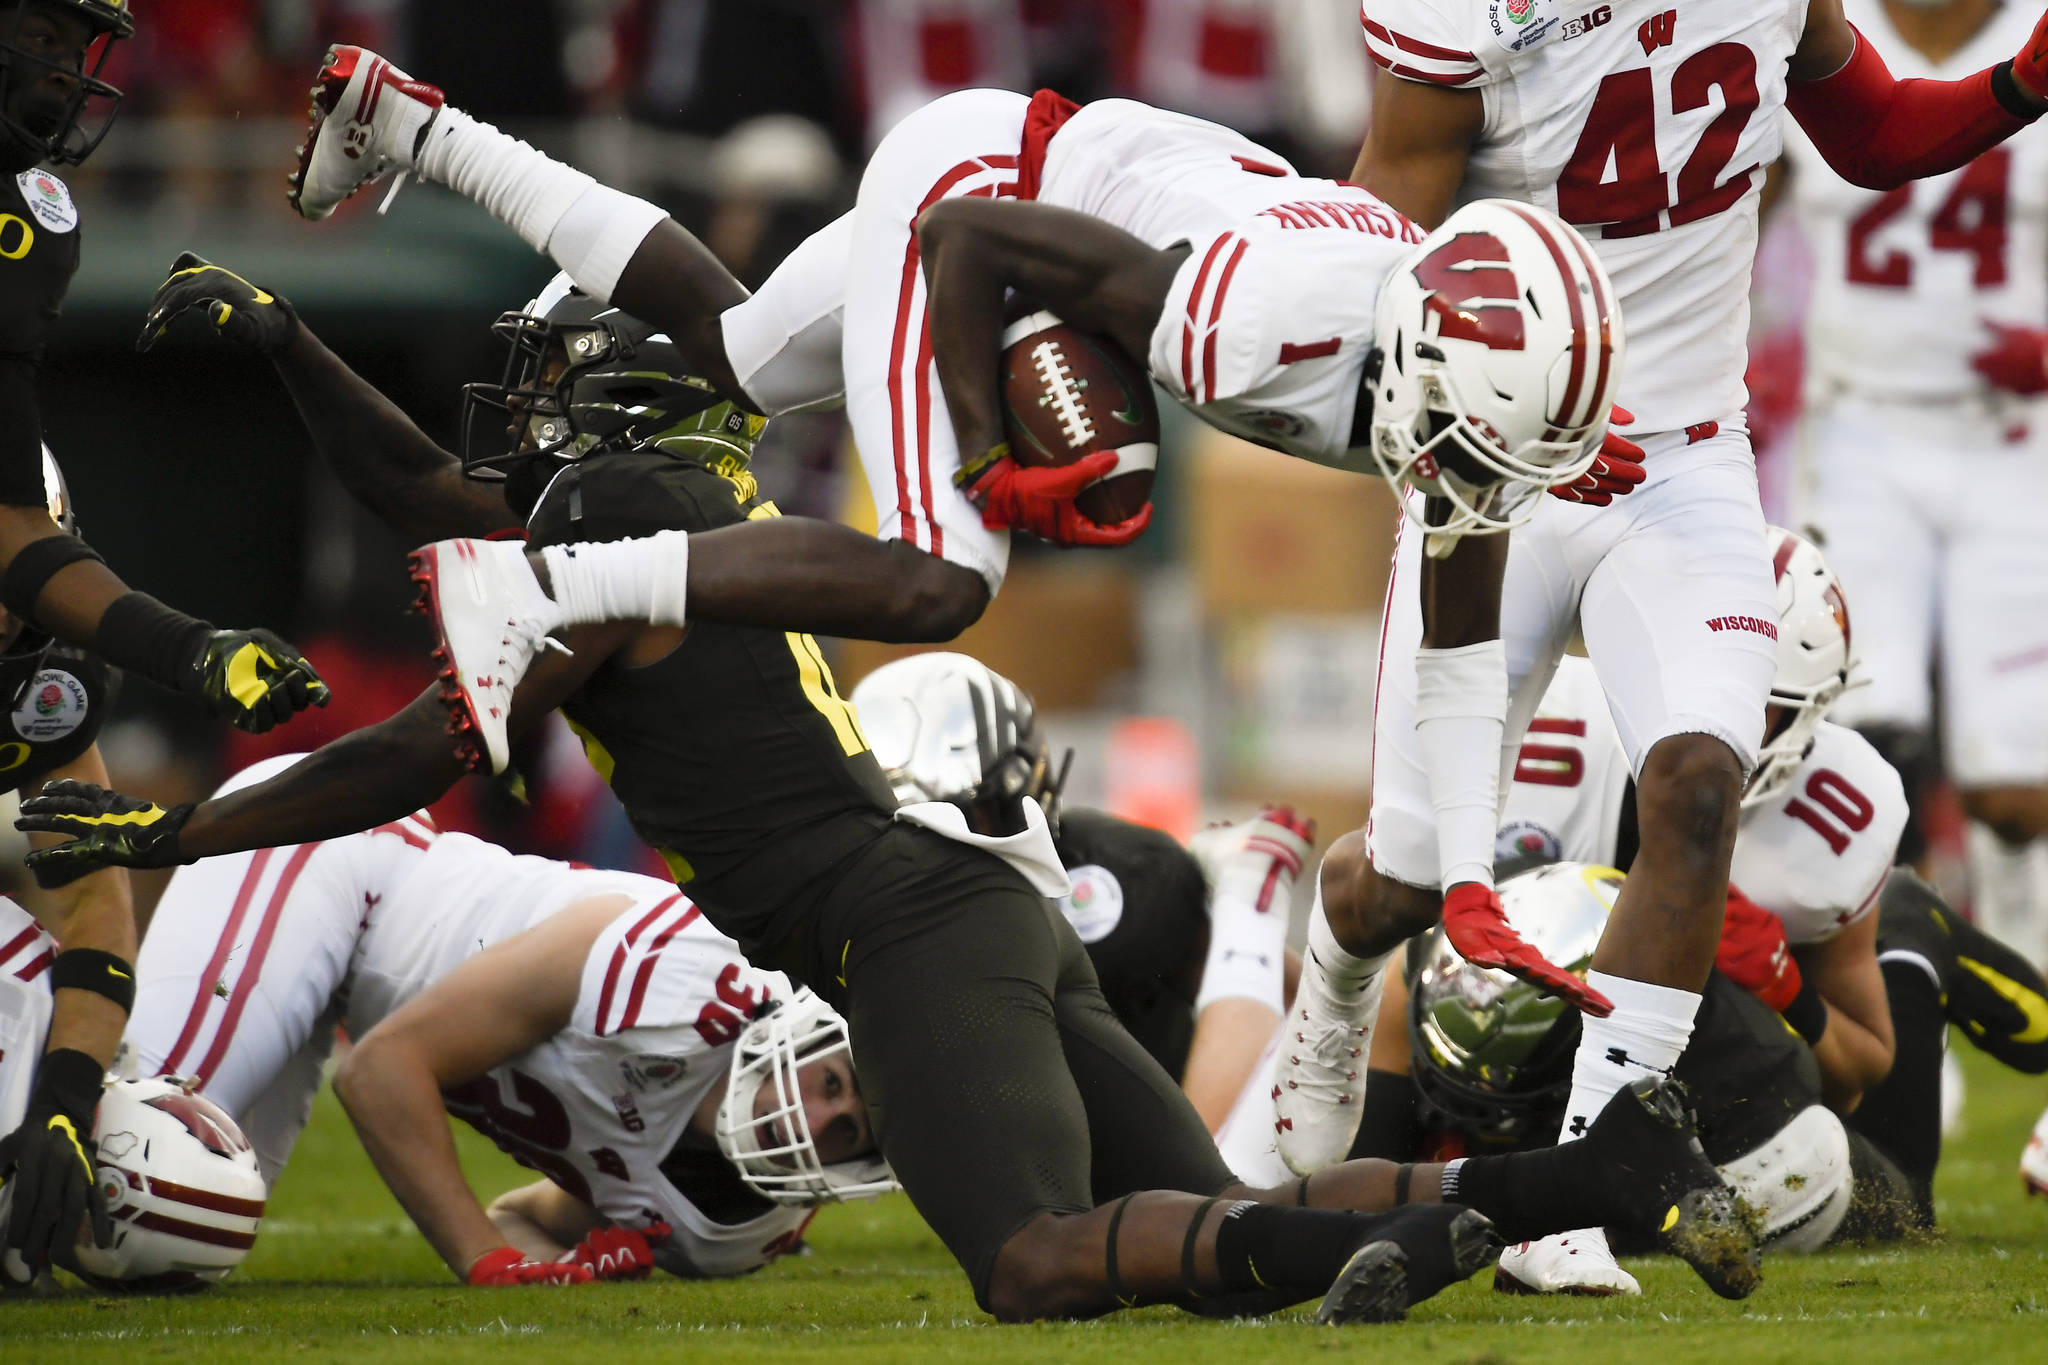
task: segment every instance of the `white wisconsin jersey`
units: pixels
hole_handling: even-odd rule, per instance
[[[1617,401],[1634,414],[1637,433],[1669,431],[1728,417],[1743,407],[1750,276],[1757,240],[1757,203],[1765,169],[1782,150],[1778,115],[1786,96],[1786,64],[1804,28],[1807,0],[1693,0],[1685,6],[1596,4],[1589,0],[1362,0],[1368,50],[1382,68],[1401,78],[1482,93],[1486,112],[1462,191],[1467,197],[1506,197],[1549,208],[1585,234],[1613,280],[1628,327],[1629,357]]]
[[[761,1001],[793,994],[785,976],[756,969],[678,893],[622,916],[600,934],[588,955],[571,1023],[541,1044],[444,1095],[446,1106],[515,1157],[617,1224],[667,1222],[673,1235],[655,1248],[658,1265],[674,1274],[718,1278],[750,1272],[794,1247],[812,1210],[769,1205],[743,1190],[737,1175],[708,1142],[691,1158],[677,1149],[699,1104],[729,1069],[731,1043]],[[685,1162],[686,1195],[663,1169],[674,1158]],[[720,1222],[706,1207],[739,1210]]]
[[[1348,449],[1380,281],[1425,235],[1371,192],[1339,181],[1302,177],[1276,153],[1221,125],[1122,99],[1087,104],[1060,128],[1047,147],[1038,200],[1097,216],[1160,249],[1188,243],[1192,252],[1177,273],[1152,341],[1148,367],[1168,392],[1223,430],[1310,460],[1349,469],[1372,470],[1369,451]]]
[[[1581,656],[1565,656],[1539,704],[1522,745],[1508,788],[1496,844],[1496,859],[1504,860],[1520,855],[1612,866],[1616,856],[1620,816],[1631,774],[1591,661]]]
[[[1755,902],[1781,917],[1789,943],[1800,945],[1826,940],[1870,911],[1893,864],[1909,811],[1901,780],[1879,753],[1855,731],[1823,720],[1813,744],[1791,782],[1769,800],[1742,810],[1729,879]]]
[[[519,1160],[614,1221],[635,1226],[659,1218],[675,1231],[656,1251],[659,1266],[686,1276],[726,1276],[749,1272],[793,1246],[810,1211],[732,1199],[739,1177],[707,1144],[707,1159],[688,1165],[688,1194],[661,1171],[708,1087],[728,1071],[731,1044],[760,1000],[792,993],[784,976],[754,969],[675,887],[657,879],[520,855],[464,834],[436,832],[422,813],[381,829],[294,850],[279,850],[269,877],[251,873],[257,901],[282,900],[301,882],[342,880],[341,903],[361,908],[362,925],[343,990],[349,1034],[359,1038],[384,1017],[482,951],[581,901],[617,893],[637,903],[599,934],[586,960],[571,1023],[551,1039],[444,1095],[446,1106]],[[223,786],[223,793],[261,780],[299,760],[295,754],[255,765]],[[738,1221],[721,1224],[698,1202],[745,1211]]]
[[[1820,392],[1855,392],[1881,398],[1947,398],[1986,394],[1990,388],[1968,363],[1993,340],[1987,321],[2032,327],[2048,326],[2048,131],[2030,127],[1961,169],[1882,192],[1852,186],[1831,170],[1789,117],[1783,117],[1791,199],[1814,258],[1814,286],[1806,327],[1808,379]],[[1978,33],[1943,63],[1931,63],[1899,37],[1878,0],[1844,0],[1848,18],[1878,46],[1896,77],[1957,80],[1994,65],[2027,45],[2039,11],[2017,3],[1998,6]]]

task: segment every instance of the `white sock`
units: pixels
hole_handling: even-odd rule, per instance
[[[546,546],[541,552],[549,571],[552,597],[561,610],[564,624],[572,626],[613,622],[645,622],[656,625],[680,626],[686,623],[688,534],[681,531],[662,531],[650,537],[612,542]]]
[[[1213,1001],[1225,998],[1248,998],[1270,1007],[1276,1020],[1287,1012],[1284,994],[1285,950],[1294,873],[1273,857],[1239,854],[1225,856],[1210,895],[1210,944],[1195,1004],[1197,1016]]]
[[[589,175],[552,158],[524,142],[451,107],[441,109],[416,160],[418,173],[470,198],[514,230],[537,251],[548,252],[587,294],[607,303],[623,269],[643,239],[668,215],[657,206],[597,184]]]
[[[1701,999],[1699,994],[1595,971],[1587,972],[1586,984],[1606,995],[1614,1004],[1613,1013],[1605,1018],[1585,1017],[1574,1063],[1573,1080],[1559,1142],[1580,1138],[1616,1092],[1646,1074],[1669,1075],[1688,1043]]]
[[[1367,992],[1377,998],[1382,971],[1392,952],[1361,957],[1346,950],[1337,942],[1325,912],[1319,866],[1315,895],[1308,926],[1306,963],[1302,978],[1303,989],[1316,988],[1329,1003],[1348,1013]]]
[[[2048,841],[2037,840],[2017,847],[2005,843],[1987,827],[1973,820],[1967,827],[1967,854],[1974,922],[1986,933],[2011,947],[2036,966],[2048,966]]]

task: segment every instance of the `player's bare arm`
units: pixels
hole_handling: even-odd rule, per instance
[[[1879,916],[1873,911],[1824,942],[1792,948],[1803,977],[1821,997],[1827,1009],[1827,1028],[1811,1046],[1821,1071],[1823,1094],[1829,1106],[1842,1113],[1850,1111],[1864,1092],[1882,1081],[1891,1069],[1896,1045],[1885,985],[1875,953]]]
[[[125,869],[105,868],[47,894],[37,909],[46,929],[67,949],[91,949],[133,963],[139,948],[129,880]],[[104,1065],[111,1061],[127,1021],[127,1011],[109,997],[87,989],[61,988],[56,992],[47,1050],[70,1048],[86,1053]],[[46,774],[48,780],[65,780],[107,785],[110,779],[96,744],[78,758]],[[52,835],[36,834],[29,837],[31,848],[48,847],[62,841]]]
[[[929,314],[933,352],[962,451],[984,451],[1004,441],[998,378],[1006,292],[1013,289],[1076,328],[1108,335],[1133,357],[1144,357],[1186,247],[1158,251],[1128,232],[1088,215],[1051,205],[959,197],[935,204],[918,219],[918,235],[930,299]]]
[[[2009,60],[1960,81],[1895,80],[1874,47],[1848,21],[1839,0],[1812,0],[1799,46],[1790,58],[1787,107],[1831,167],[1846,179],[1865,188],[1884,189],[1960,167],[2048,112],[2048,14],[2023,50]]]
[[[505,1242],[462,1174],[440,1094],[539,1044],[566,1026],[575,1007],[584,959],[601,930],[632,902],[613,894],[580,903],[474,957],[368,1031],[334,1075],[334,1088],[379,1172],[424,1235],[458,1276],[468,1278],[474,1265]]]
[[[465,478],[458,459],[427,436],[405,413],[352,370],[307,327],[287,298],[187,251],[178,257],[152,300],[137,341],[138,350],[149,351],[184,314],[197,314],[228,344],[269,358],[283,381],[322,457],[353,496],[398,532],[417,540],[488,534],[516,523],[496,485]]]
[[[1476,91],[1455,90],[1393,78],[1375,80],[1371,124],[1352,173],[1352,180],[1368,188],[1410,219],[1429,229],[1439,224],[1451,213],[1470,153],[1485,121],[1483,97]]]
[[[165,808],[89,784],[47,785],[41,794],[24,802],[20,830],[69,836],[70,840],[32,854],[28,863],[45,885],[55,885],[103,866],[155,867],[176,865],[217,854],[339,837],[396,820],[440,798],[467,770],[448,743],[438,687],[432,687],[394,716],[328,744],[269,780],[196,805]],[[651,630],[628,624],[583,628],[569,633],[573,654],[549,653],[529,672],[514,697],[509,729],[515,736],[557,706],[606,661]]]

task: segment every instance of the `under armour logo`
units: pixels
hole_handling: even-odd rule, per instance
[[[1583,1137],[1589,1128],[1588,1119],[1583,1115],[1575,1115],[1572,1120],[1569,1129],[1573,1137]]]

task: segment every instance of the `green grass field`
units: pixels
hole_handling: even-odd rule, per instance
[[[1636,1301],[1525,1300],[1494,1295],[1484,1274],[1419,1308],[1407,1325],[1343,1330],[1317,1328],[1303,1312],[1255,1323],[1219,1324],[1152,1309],[1088,1324],[999,1328],[974,1308],[964,1278],[902,1198],[825,1210],[812,1228],[812,1255],[784,1260],[741,1282],[687,1283],[669,1279],[573,1289],[471,1290],[455,1284],[377,1181],[337,1109],[326,1096],[276,1192],[257,1248],[224,1288],[174,1301],[101,1298],[79,1288],[58,1301],[0,1303],[0,1358],[10,1362],[184,1359],[219,1361],[499,1360],[509,1356],[564,1361],[721,1356],[747,1360],[1121,1361],[1139,1357],[1194,1362],[1371,1357],[1375,1364],[1653,1361],[1660,1365],[1811,1362],[2048,1362],[2048,1201],[2024,1200],[2014,1169],[2018,1151],[2048,1092],[2038,1080],[2011,1076],[1962,1047],[1970,1085],[1963,1132],[1950,1144],[1938,1191],[1945,1235],[1937,1244],[1770,1260],[1765,1288],[1743,1305],[1717,1301],[1675,1261],[1632,1263],[1647,1292]],[[464,1155],[478,1188],[489,1194],[523,1181],[525,1174],[465,1132]]]

